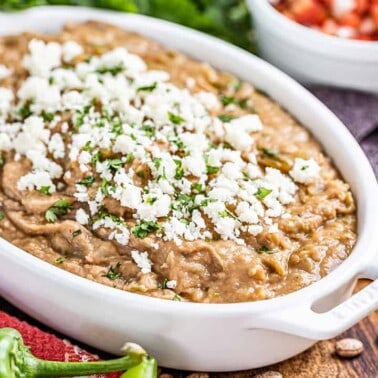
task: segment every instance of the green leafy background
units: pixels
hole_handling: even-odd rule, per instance
[[[200,30],[218,37],[235,44],[254,53],[254,44],[250,18],[248,10],[244,0],[0,0],[0,10],[5,11],[14,11],[40,5],[77,5],[101,8],[105,8],[119,11],[139,13],[167,20],[185,25],[192,28]]]

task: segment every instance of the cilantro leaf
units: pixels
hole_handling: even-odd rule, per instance
[[[131,232],[133,233],[135,237],[143,239],[148,236],[148,234],[155,232],[160,231],[162,227],[159,223],[152,221],[148,221],[140,220],[136,225],[131,228]]]
[[[168,113],[168,117],[171,122],[176,125],[178,125],[186,121],[185,120],[185,119],[180,116],[169,111]]]
[[[255,192],[255,196],[262,200],[266,198],[272,191],[273,190],[262,187],[259,187],[256,193]]]
[[[49,222],[55,222],[59,217],[67,214],[69,209],[71,208],[71,206],[70,202],[65,199],[59,199],[50,207],[46,210],[45,215],[45,219]]]

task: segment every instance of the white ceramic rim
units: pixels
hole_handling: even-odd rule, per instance
[[[75,19],[101,19],[105,21],[118,20],[118,23],[129,21],[125,26],[141,23],[146,26],[171,32],[174,31],[178,38],[184,37],[194,44],[198,43],[209,46],[226,56],[231,54],[238,60],[251,60],[258,71],[268,71],[275,83],[280,85],[285,84],[287,89],[294,92],[298,98],[303,97],[308,103],[308,107],[318,110],[321,115],[334,125],[330,132],[330,137],[342,140],[348,147],[355,160],[359,162],[360,168],[357,178],[362,184],[364,204],[358,204],[363,207],[363,214],[359,209],[359,218],[363,218],[363,224],[359,223],[359,237],[353,252],[344,262],[328,275],[316,283],[297,291],[278,298],[254,302],[218,304],[211,304],[170,301],[119,290],[89,280],[65,271],[29,254],[24,251],[1,239],[0,244],[12,246],[19,265],[31,266],[43,276],[55,281],[63,281],[65,285],[74,288],[83,295],[110,296],[115,300],[132,302],[135,307],[148,309],[153,307],[155,311],[162,313],[179,314],[183,312],[191,316],[209,316],[226,317],[236,314],[253,314],[257,312],[268,312],[277,309],[297,306],[307,298],[312,301],[319,299],[340,287],[340,281],[345,282],[356,277],[366,269],[373,260],[375,251],[366,252],[366,248],[374,249],[378,244],[378,234],[375,229],[378,222],[378,187],[374,174],[366,157],[357,143],[345,127],[322,103],[295,81],[269,64],[239,48],[203,33],[178,25],[144,16],[131,14],[122,14],[114,12],[78,7],[55,6],[34,8],[11,16],[0,13],[0,34],[6,34],[1,32],[1,20],[5,21],[8,16],[16,21],[19,16],[27,17],[40,16],[45,12],[49,13],[49,17],[55,16],[62,18],[63,13],[69,21],[69,14],[75,13]],[[366,259],[361,262],[362,254]]]
[[[343,59],[347,59],[355,61],[364,60],[371,61],[376,61],[378,54],[378,41],[362,41],[350,39],[329,35],[298,23],[283,15],[272,6],[268,0],[246,0],[251,4],[249,7],[254,18],[260,17],[262,22],[271,22],[277,30],[280,30],[279,34],[292,35],[292,41],[303,46],[310,50],[315,50],[322,55],[328,55],[331,53],[335,56],[340,56],[341,53]],[[253,11],[258,8],[257,12]]]

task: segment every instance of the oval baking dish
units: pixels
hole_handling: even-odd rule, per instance
[[[27,313],[55,329],[74,338],[108,352],[117,353],[126,340],[141,343],[164,366],[183,369],[213,371],[228,371],[259,367],[286,359],[306,349],[318,340],[333,337],[351,326],[378,307],[378,281],[374,282],[358,294],[349,299],[357,277],[376,279],[378,275],[377,249],[378,237],[375,231],[378,224],[378,187],[372,169],[357,143],[336,117],[307,91],[287,76],[254,56],[209,36],[169,23],[140,16],[69,7],[34,8],[21,14],[0,15],[0,34],[17,33],[26,29],[34,29],[45,32],[57,32],[65,22],[96,19],[112,23],[135,31],[236,75],[262,89],[281,104],[315,135],[351,186],[358,203],[359,238],[351,256],[329,275],[313,285],[283,297],[259,302],[232,304],[200,304],[169,301],[147,297],[110,288],[63,271],[26,253],[5,241],[0,239],[0,294]]]

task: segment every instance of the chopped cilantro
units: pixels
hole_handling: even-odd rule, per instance
[[[217,174],[219,172],[220,168],[215,166],[206,165],[206,168],[207,174]]]
[[[143,124],[141,128],[145,133],[147,137],[151,138],[155,136],[156,132],[156,128],[154,126],[146,124]]]
[[[147,197],[146,202],[147,203],[152,205],[152,204],[156,202],[157,198],[158,197]]]
[[[111,75],[115,76],[120,73],[123,72],[124,68],[122,64],[120,64],[113,67],[101,67],[96,70],[97,73],[102,74],[110,73]]]
[[[27,118],[28,117],[32,114],[30,107],[30,104],[25,104],[19,108],[17,112],[19,116],[23,119]]]
[[[113,266],[109,266],[111,267],[107,270],[109,271],[103,276],[106,277],[111,280],[115,280],[121,278],[122,276],[122,274],[120,270],[120,263],[118,262]]]
[[[266,156],[277,159],[279,155],[280,154],[276,152],[267,148],[261,147],[259,147],[258,150],[262,151]]]
[[[62,264],[65,260],[67,258],[63,257],[60,257],[56,259],[55,262],[57,264]]]
[[[158,223],[154,221],[148,221],[140,220],[136,225],[131,228],[131,232],[133,233],[135,237],[143,239],[148,236],[148,234],[162,230],[161,229],[161,225]]]
[[[160,168],[162,160],[162,158],[153,158],[152,161],[155,168],[157,171]]]
[[[134,154],[131,152],[127,154],[126,158],[125,163],[129,164],[130,162],[131,164],[134,159]]]
[[[262,200],[269,195],[272,191],[273,190],[262,187],[259,187],[256,193],[255,192],[255,196]]]
[[[50,186],[41,186],[39,190],[42,194],[49,195],[51,195],[50,190]]]
[[[53,113],[49,113],[43,110],[41,114],[42,117],[45,122],[50,122],[54,119],[54,115]]]
[[[193,183],[192,185],[192,189],[197,191],[198,192],[202,192],[203,188],[202,184],[198,183]]]
[[[122,167],[124,163],[123,163],[122,159],[108,159],[107,162],[109,168],[113,170],[117,170],[121,168]]]
[[[258,249],[256,249],[256,252],[259,254],[274,254],[278,252],[278,250],[272,250],[268,247],[264,245],[262,246]]]
[[[46,210],[45,215],[45,219],[49,222],[55,222],[60,216],[65,215],[69,212],[68,211],[71,207],[71,206],[70,202],[65,199],[59,199],[50,207]]]
[[[123,126],[120,120],[118,118],[112,125],[112,133],[116,134],[118,136],[122,134],[123,132]]]
[[[238,103],[240,107],[240,108],[245,109],[247,109],[249,105],[249,101],[250,102],[248,98],[244,98],[244,99],[238,101]]]
[[[4,212],[2,211],[0,211],[0,220],[3,220],[6,216]]]
[[[94,154],[93,155],[91,159],[92,164],[95,165],[96,165],[96,163],[101,161],[102,159],[102,153],[99,151]]]
[[[163,289],[167,289],[167,282],[168,282],[170,281],[166,278],[164,278],[162,283],[161,286]]]
[[[179,180],[183,178],[184,176],[184,168],[182,166],[182,161],[177,159],[174,159],[174,161],[176,165],[176,169],[174,178],[177,180]]]
[[[169,111],[168,113],[168,117],[171,122],[176,125],[178,125],[186,121],[185,120],[185,119],[180,116]]]
[[[86,186],[90,186],[94,183],[95,179],[93,175],[89,175],[91,176],[87,176],[81,180],[76,183],[82,185]]]
[[[145,173],[142,169],[141,171],[136,172],[136,175],[141,178],[145,178]]]
[[[226,114],[220,114],[222,115],[218,115],[218,118],[223,122],[229,122],[235,118],[234,116]]]
[[[222,104],[226,106],[232,104],[237,104],[238,102],[238,101],[235,97],[231,96],[222,95],[221,98],[221,100]]]
[[[87,141],[83,148],[83,151],[91,151],[92,147],[91,146],[91,141]]]
[[[236,91],[240,90],[242,86],[242,82],[238,80],[234,80],[236,81],[232,82],[232,84],[231,84],[235,91]]]
[[[301,171],[303,171],[309,168],[309,165],[304,165],[306,166],[301,167]]]
[[[157,84],[157,82],[152,83],[154,84],[148,86],[144,86],[137,88],[137,92],[143,91],[152,92],[155,88],[156,90]]]
[[[74,238],[78,236],[82,233],[82,230],[80,229],[77,230],[72,233],[72,238]]]
[[[176,293],[172,300],[175,301],[182,301],[182,298],[177,294]]]
[[[4,165],[4,159],[1,153],[0,154],[0,167]]]
[[[170,141],[171,142],[176,145],[177,149],[179,150],[183,150],[185,147],[185,145],[181,138],[177,137],[173,137],[175,138],[171,138]]]

